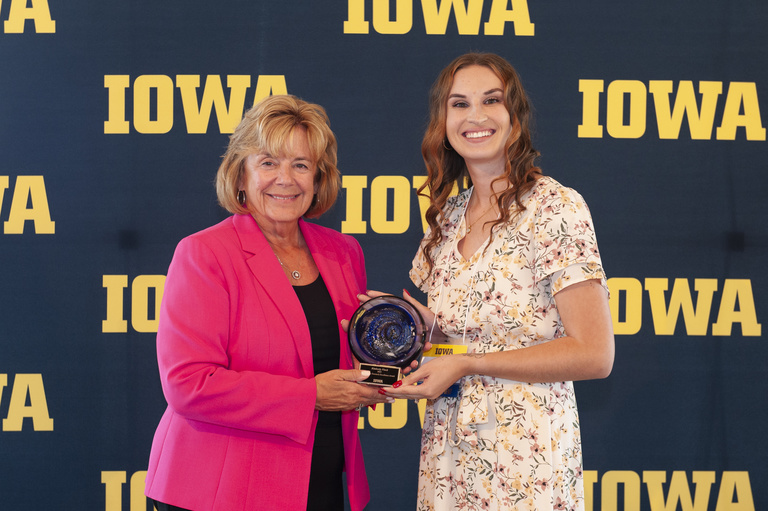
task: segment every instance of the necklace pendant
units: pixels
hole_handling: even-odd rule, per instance
[[[301,277],[301,275],[299,271],[295,270],[291,272],[291,275],[294,280],[299,280]]]

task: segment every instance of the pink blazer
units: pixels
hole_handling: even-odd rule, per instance
[[[146,495],[159,501],[194,510],[305,510],[315,427],[318,415],[314,408],[316,395],[310,337],[303,310],[277,259],[252,216],[238,214],[179,242],[167,275],[157,336],[158,362],[163,391],[168,404],[153,440],[146,480]],[[338,320],[350,318],[358,305],[357,294],[367,289],[362,249],[352,237],[301,220],[299,225],[334,303]],[[348,490],[352,510],[362,510],[370,497],[357,430],[358,414],[352,411],[341,414]],[[353,360],[340,325],[341,368],[353,368]]]

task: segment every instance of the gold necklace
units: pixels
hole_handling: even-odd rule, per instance
[[[494,208],[495,204],[493,204],[488,208],[478,217],[472,222],[467,221],[467,225],[466,232],[467,235],[471,232],[472,226],[479,220],[483,218],[490,210]]]
[[[295,280],[299,280],[301,277],[301,273],[297,270],[295,270],[291,271],[282,261],[277,253],[273,251],[278,259],[279,263],[290,273],[291,277]]]

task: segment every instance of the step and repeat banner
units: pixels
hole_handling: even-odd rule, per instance
[[[587,510],[768,510],[768,350],[762,326],[768,317],[768,200],[766,121],[768,110],[768,4],[758,0],[652,0],[645,2],[508,0],[170,1],[2,0],[0,10],[0,509],[151,510],[142,492],[151,439],[165,405],[157,371],[155,335],[167,268],[178,240],[227,216],[216,204],[213,179],[230,134],[246,108],[267,95],[290,93],[326,107],[338,140],[344,190],[334,208],[317,222],[355,236],[365,250],[370,288],[395,293],[416,292],[406,274],[424,231],[423,204],[414,192],[425,179],[419,144],[426,124],[428,90],[441,68],[466,51],[494,51],[518,69],[536,111],[535,142],[543,171],[583,194],[591,209],[610,286],[617,361],[609,379],[576,383],[582,423]],[[403,401],[363,412],[359,423],[372,489],[371,511],[414,509],[423,404]]]

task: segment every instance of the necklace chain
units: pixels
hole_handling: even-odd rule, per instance
[[[482,214],[473,221],[471,222],[467,221],[466,235],[467,234],[471,233],[472,226],[485,216],[490,210],[494,208],[495,204],[491,204],[491,206],[485,210]]]
[[[297,270],[293,270],[293,271],[284,264],[279,256],[275,251],[275,254],[280,264],[290,273],[291,277],[295,280],[299,280],[301,277],[301,273]]]

